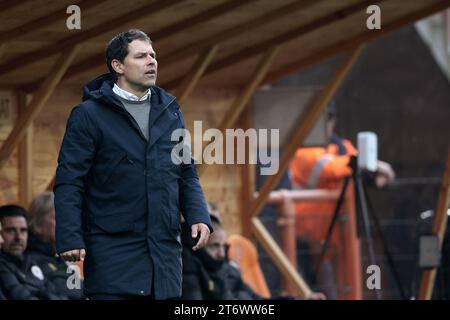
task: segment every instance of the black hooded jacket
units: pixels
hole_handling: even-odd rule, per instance
[[[38,266],[27,254],[20,257],[13,256],[2,252],[0,255],[0,284],[1,288],[7,300],[64,300],[68,297],[57,293],[56,289],[45,277],[42,271]]]
[[[34,234],[30,232],[28,238],[28,243],[26,253],[32,260],[38,264],[47,280],[52,283],[57,291],[72,300],[77,300],[84,299],[82,288],[82,280],[79,278],[80,287],[69,288],[67,284],[68,278],[75,275],[74,270],[70,268],[69,264],[57,256],[54,247],[49,243],[43,241]]]

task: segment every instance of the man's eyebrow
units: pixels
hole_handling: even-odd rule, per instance
[[[135,56],[141,55],[145,55],[148,53],[145,51],[140,51],[142,52],[137,52],[136,51]],[[150,54],[152,55],[156,55],[156,52],[155,51],[151,51]]]

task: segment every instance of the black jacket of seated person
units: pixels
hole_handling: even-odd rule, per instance
[[[69,264],[57,256],[54,246],[50,243],[42,241],[38,236],[31,232],[29,232],[27,249],[26,252],[34,262],[36,262],[41,269],[46,279],[54,285],[58,293],[65,295],[72,300],[79,300],[84,299],[82,286],[82,282],[80,279],[80,288],[73,288],[69,289],[67,282],[68,278],[74,275],[74,271],[70,269],[68,271]]]
[[[183,262],[182,299],[187,300],[259,300],[264,299],[257,294],[243,281],[238,267],[233,265],[228,259],[221,261],[214,259],[203,249],[196,251],[192,251],[193,241],[191,240],[189,231],[186,225],[182,224]]]
[[[46,280],[41,270],[35,262],[27,255],[23,255],[19,257],[0,252],[0,285],[7,300],[67,300],[66,296],[58,294],[52,284]]]

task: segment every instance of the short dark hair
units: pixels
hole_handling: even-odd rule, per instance
[[[210,214],[210,218],[212,223],[220,226],[222,225],[221,221],[214,215]]]
[[[27,214],[28,216],[27,210],[22,207],[17,205],[13,205],[9,204],[11,205],[6,205],[0,206],[0,222],[3,222],[4,217],[24,217],[27,221]]]
[[[36,229],[40,228],[42,226],[44,218],[54,209],[54,196],[53,192],[48,191],[41,193],[35,197],[31,203],[28,214],[30,218],[29,225],[30,229],[36,233]]]
[[[116,76],[116,72],[114,70],[111,65],[112,60],[116,59],[123,63],[125,58],[129,52],[128,48],[128,44],[134,40],[139,40],[148,41],[151,45],[152,42],[148,35],[144,32],[140,30],[136,29],[132,29],[121,33],[112,38],[108,44],[105,51],[107,67],[112,75]]]
[[[215,211],[218,210],[218,207],[216,203],[209,201],[207,201],[207,204],[211,210]]]

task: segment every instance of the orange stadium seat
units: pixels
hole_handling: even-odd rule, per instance
[[[239,265],[244,282],[248,284],[257,294],[266,298],[270,298],[271,295],[269,290],[258,260],[258,254],[255,245],[248,239],[240,235],[230,235],[228,239],[229,248],[228,255],[229,259],[235,262]]]

